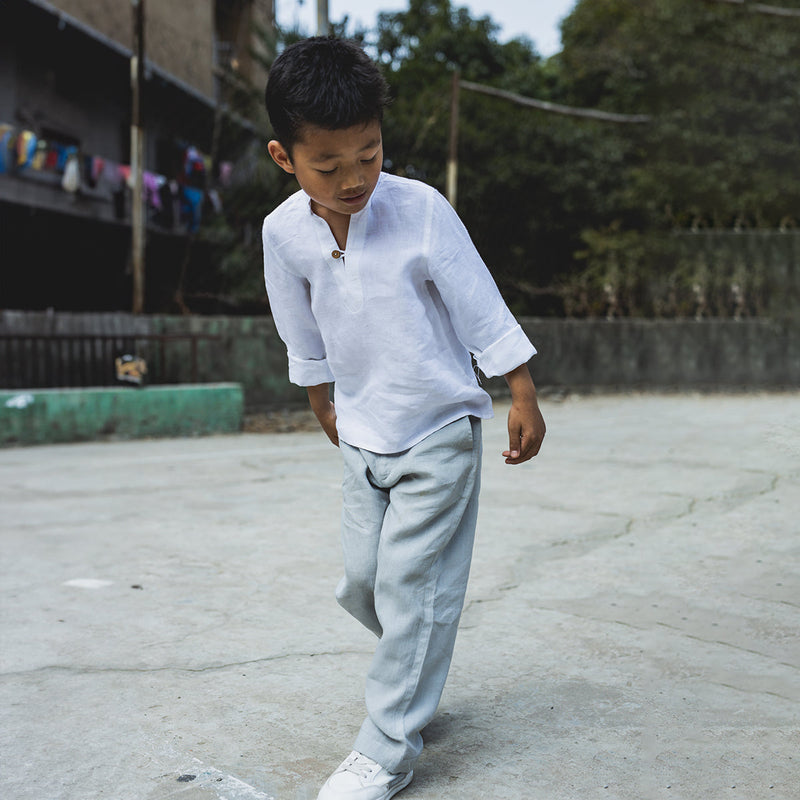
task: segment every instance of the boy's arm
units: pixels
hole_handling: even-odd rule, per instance
[[[508,416],[509,450],[502,452],[506,464],[519,464],[529,460],[539,452],[546,430],[545,422],[539,409],[535,387],[526,363],[504,375],[511,391],[512,405]]]
[[[336,424],[336,417],[335,406],[330,400],[330,386],[327,382],[319,385],[306,387],[310,405],[321,426],[328,437],[334,445],[339,446],[339,442]]]

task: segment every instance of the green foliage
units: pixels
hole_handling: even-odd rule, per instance
[[[579,0],[563,26],[563,52],[544,60],[525,38],[500,44],[491,17],[475,18],[449,0],[410,0],[407,10],[381,14],[375,31],[351,31],[346,17],[334,31],[361,39],[385,72],[394,96],[384,122],[386,169],[445,188],[453,72],[458,71],[463,79],[564,105],[652,116],[648,125],[613,124],[548,113],[462,89],[460,96],[458,210],[515,313],[591,315],[673,315],[762,313],[769,307],[770,265],[744,246],[756,242],[784,266],[783,244],[767,245],[764,237],[721,238],[709,231],[791,230],[795,225],[800,201],[800,179],[794,166],[800,142],[800,19],[760,15],[746,6],[703,0]],[[295,188],[295,183],[270,162],[262,142],[270,136],[259,104],[263,87],[237,88],[236,100],[265,135],[242,161],[247,165],[225,197],[226,216],[206,231],[214,243],[216,272],[206,288],[239,303],[263,303],[259,225],[264,215]],[[264,41],[261,58],[267,68],[276,49],[300,36],[295,30]],[[800,8],[800,0],[779,0],[784,7]],[[717,259],[709,242],[728,255]]]
[[[678,255],[667,234],[676,230],[745,229],[778,229],[793,226],[800,203],[800,181],[793,167],[800,142],[800,83],[800,18],[785,19],[722,3],[683,0],[581,0],[563,26],[563,50],[558,59],[564,74],[564,100],[574,104],[654,115],[652,123],[642,130],[616,130],[611,133],[626,140],[631,157],[623,166],[605,226],[584,230],[585,280],[612,286],[622,296],[629,284],[619,273],[621,263],[630,265],[640,286],[658,287],[666,269],[673,287],[665,292],[660,305],[675,313],[686,313],[687,301],[676,302],[676,294],[694,293],[695,310],[707,307],[707,287],[714,283],[721,265],[713,272],[699,238],[688,239]],[[626,313],[659,313],[658,303],[631,303]],[[725,293],[735,294],[750,284],[731,275]],[[750,307],[761,304],[754,287]],[[604,297],[594,286],[595,306]],[[729,302],[718,301],[715,308],[721,313]],[[800,3],[784,0],[783,7],[800,7]]]
[[[561,301],[550,289],[556,276],[571,269],[581,230],[599,219],[605,201],[625,160],[627,144],[620,140],[596,138],[597,124],[583,124],[462,90],[460,100],[458,210],[515,312],[561,313]],[[496,40],[496,27],[489,18],[472,19],[466,10],[456,8],[447,0],[411,0],[408,11],[380,15],[375,46],[395,98],[384,124],[385,149],[393,171],[427,181],[444,191],[448,146],[452,76],[457,69],[463,79],[544,99],[553,96],[563,77],[536,53],[530,41],[520,39],[501,44]]]

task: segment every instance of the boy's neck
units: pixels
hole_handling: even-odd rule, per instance
[[[338,213],[322,206],[313,200],[311,202],[311,211],[326,221],[340,250],[345,251],[346,247],[350,220],[350,215]]]

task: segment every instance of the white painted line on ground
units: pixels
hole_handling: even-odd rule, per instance
[[[67,586],[88,589],[97,589],[106,587],[111,585],[114,583],[108,580],[94,579],[72,579],[64,582],[62,585]]]
[[[236,777],[227,774],[213,767],[206,766],[198,758],[193,758],[194,765],[190,774],[196,773],[196,777],[190,782],[193,787],[200,787],[214,791],[220,800],[275,800],[275,798],[260,791]]]

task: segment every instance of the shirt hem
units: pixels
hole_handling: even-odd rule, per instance
[[[340,428],[338,432],[340,440],[352,447],[381,455],[393,455],[406,452],[429,436],[455,421],[467,416],[472,416],[482,419],[491,419],[495,416],[493,410],[490,406],[477,409],[464,407],[454,410],[452,414],[446,415],[423,429],[407,440],[402,440],[397,443],[389,442],[385,440],[379,441],[368,435],[364,437],[355,432],[350,436],[347,431]],[[368,430],[361,433],[370,433]]]

